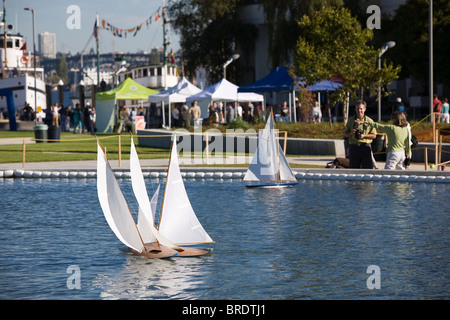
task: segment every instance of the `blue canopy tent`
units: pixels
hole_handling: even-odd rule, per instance
[[[292,101],[295,96],[295,88],[294,79],[289,75],[287,67],[278,67],[269,74],[263,78],[255,82],[245,86],[239,87],[238,92],[289,92],[289,109],[291,109]],[[296,111],[294,107],[294,119],[296,119]],[[291,116],[291,113],[288,114]]]
[[[269,92],[273,91],[278,92],[283,91],[287,91],[291,92],[294,88],[294,81],[288,72],[286,67],[278,67],[269,74],[263,78],[255,82],[248,85],[239,87],[238,92]]]
[[[292,100],[295,99],[295,91],[298,91],[298,86],[294,82],[294,80],[289,73],[287,67],[277,67],[276,69],[266,76],[255,82],[245,86],[239,87],[238,92],[289,92],[290,97],[292,93]],[[313,91],[334,91],[340,88],[342,85],[336,82],[325,80],[308,87],[306,89]],[[296,108],[294,108],[294,117],[296,121]],[[291,97],[289,103],[289,108],[291,108]],[[301,79],[297,79],[299,83],[302,83]],[[320,93],[319,98],[320,100]]]

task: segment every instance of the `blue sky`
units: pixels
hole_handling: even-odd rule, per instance
[[[28,49],[32,48],[32,15],[30,11],[25,11],[24,8],[29,7],[34,9],[36,24],[36,41],[39,33],[47,32],[56,34],[57,51],[69,52],[73,54],[80,51],[87,45],[86,50],[95,49],[95,40],[93,39],[88,43],[95,21],[96,14],[99,14],[100,21],[103,19],[118,28],[130,29],[145,21],[157,11],[162,5],[163,0],[124,0],[120,1],[114,0],[6,0],[7,23],[15,26],[14,31],[24,35],[28,44]],[[133,53],[139,50],[149,51],[155,47],[162,47],[163,39],[162,18],[157,21],[153,21],[148,27],[144,24],[139,32],[134,37],[131,33],[125,38],[115,37],[111,32],[100,28],[100,51],[105,53],[115,51],[129,52]],[[74,5],[79,7],[79,28],[68,29],[67,22],[74,22],[73,10],[67,13],[68,8]],[[169,37],[171,41],[171,48],[175,51],[179,49],[179,36],[169,28]],[[37,51],[40,47],[36,44]]]

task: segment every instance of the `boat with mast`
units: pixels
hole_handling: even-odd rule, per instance
[[[135,254],[149,258],[162,258],[179,256],[183,257],[204,255],[210,251],[187,246],[214,242],[206,232],[198,220],[187,196],[178,163],[175,138],[172,147],[167,175],[163,205],[161,211],[158,230],[155,226],[156,201],[159,193],[159,186],[150,201],[137,154],[132,138],[131,137],[130,166],[131,181],[133,192],[139,205],[138,216],[138,223],[136,224],[128,205],[113,172],[99,143],[98,144],[97,173],[97,187],[99,200],[105,217],[111,229],[120,241],[128,247]]]
[[[6,23],[6,4],[3,0],[3,12],[1,12],[0,33],[0,61],[1,65],[0,78],[0,90],[9,90],[13,92],[15,110],[12,110],[12,104],[8,105],[6,99],[0,98],[0,109],[7,110],[14,115],[16,112],[20,112],[25,106],[29,105],[34,112],[36,113],[47,108],[46,87],[44,76],[44,69],[41,67],[36,67],[38,58],[34,54],[27,50],[27,43],[24,38],[20,33],[13,33],[14,26]]]
[[[245,186],[247,187],[260,188],[278,188],[294,186],[298,184],[294,174],[291,169],[276,136],[276,131],[274,128],[274,122],[273,113],[271,112],[263,130],[258,132],[258,145],[249,167],[244,177],[244,181],[256,182]]]

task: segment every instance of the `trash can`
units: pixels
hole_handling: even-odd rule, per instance
[[[377,137],[372,142],[372,150],[374,157],[376,161],[386,161],[386,143],[385,136],[383,135],[379,135],[379,134],[375,136]]]
[[[36,125],[34,128],[36,143],[46,143],[48,138],[48,126],[44,124],[42,125]]]
[[[59,143],[60,137],[60,126],[56,126],[50,125],[48,128],[48,142],[51,143]]]

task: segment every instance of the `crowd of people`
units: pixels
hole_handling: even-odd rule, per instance
[[[249,123],[254,124],[256,120],[262,116],[263,108],[261,102],[255,105],[250,101],[243,103],[226,103],[214,101],[209,106],[207,115],[202,114],[198,101],[193,101],[190,107],[186,104],[179,106],[174,106],[171,111],[172,122],[172,126],[177,127],[199,126],[201,119],[203,125],[212,125],[229,124],[233,122],[237,119],[241,119]],[[290,122],[295,122],[294,107],[289,108],[288,104],[285,100],[282,104],[273,105],[269,104],[266,107],[266,115],[272,111],[274,115],[275,121]],[[321,108],[317,102],[311,111],[311,115],[310,119],[302,119],[297,111],[297,121],[303,120],[310,122],[320,122],[322,118]]]
[[[238,102],[235,106],[234,103],[227,103],[226,105],[222,102],[217,102],[215,101],[209,106],[207,115],[203,115],[200,106],[198,105],[198,101],[193,101],[190,107],[186,104],[180,106],[174,106],[171,112],[173,127],[188,127],[192,126],[196,127],[200,125],[213,125],[228,124],[233,122],[238,118],[242,119],[250,123],[255,123],[255,119],[261,115],[262,105],[258,105],[255,107],[250,101],[242,105]]]
[[[87,102],[83,110],[78,103],[73,109],[71,105],[64,106],[56,103],[43,110],[44,114],[45,114],[42,120],[45,125],[60,127],[61,132],[72,132],[76,133],[89,132],[94,135],[95,131],[95,127],[96,117],[95,108],[90,105],[91,104]],[[36,114],[29,104],[30,103],[26,103],[19,116],[19,119],[23,121],[34,121]]]
[[[450,112],[449,107],[448,98],[444,97],[442,101],[439,99],[437,95],[434,95],[433,104],[433,112],[435,115],[435,121],[437,122],[441,122],[450,123],[449,110]]]

